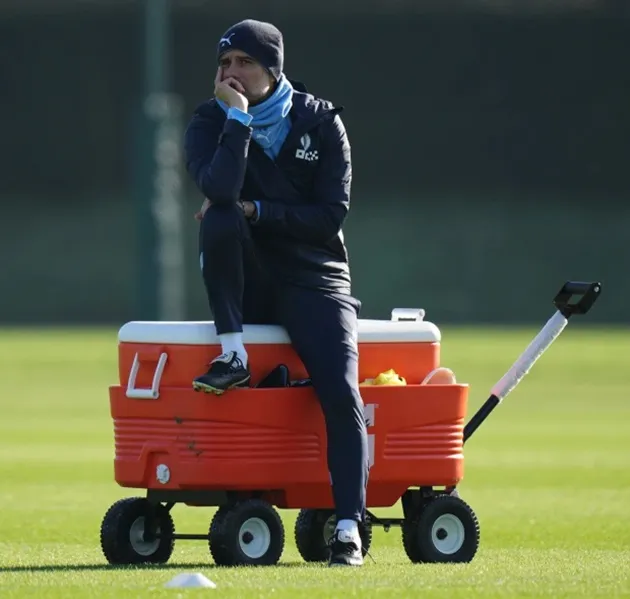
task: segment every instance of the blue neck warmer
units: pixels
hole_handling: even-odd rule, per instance
[[[252,136],[255,141],[270,154],[276,155],[290,129],[291,124],[288,115],[292,107],[293,87],[284,74],[282,74],[272,95],[260,104],[248,107],[248,112],[253,118],[250,125],[253,129]],[[223,101],[216,99],[219,105],[227,115],[229,108]]]

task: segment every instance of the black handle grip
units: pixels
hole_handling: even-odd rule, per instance
[[[598,298],[601,292],[601,283],[597,282],[584,282],[568,281],[563,286],[554,299],[554,303],[557,309],[567,318],[575,314],[586,314]],[[580,296],[577,302],[569,303],[573,296]]]

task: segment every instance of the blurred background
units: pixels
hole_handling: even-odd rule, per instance
[[[2,134],[0,149],[0,322],[6,324],[118,324],[131,319],[210,319],[198,267],[196,211],[203,199],[182,168],[181,140],[194,107],[212,95],[216,42],[229,25],[248,17],[274,22],[284,33],[286,75],[304,82],[311,92],[345,106],[344,119],[353,146],[354,178],[351,214],[344,229],[353,267],[354,292],[364,304],[363,317],[388,318],[393,307],[423,307],[429,320],[440,323],[529,323],[550,315],[552,297],[566,279],[602,281],[605,292],[588,321],[627,325],[626,299],[630,293],[629,195],[630,117],[630,4],[625,0],[324,0],[309,2],[292,0],[0,0],[0,87]]]

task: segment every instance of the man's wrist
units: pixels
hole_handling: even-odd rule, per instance
[[[227,114],[227,118],[239,121],[239,122],[248,127],[253,119],[253,116],[237,107],[230,107]]]
[[[249,105],[247,101],[241,98],[239,98],[234,101],[230,106],[239,110],[246,113],[248,112]]]

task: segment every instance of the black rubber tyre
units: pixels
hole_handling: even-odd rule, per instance
[[[229,506],[220,506],[215,513],[211,521],[209,533],[209,550],[216,564],[227,564],[230,558],[229,555],[217,539],[219,539],[223,529],[223,521],[226,515],[229,510]]]
[[[267,502],[256,499],[250,499],[228,506],[222,506],[216,513],[211,524],[209,534],[209,549],[216,565],[221,566],[267,566],[277,564],[283,552],[285,540],[284,528],[278,512]]]
[[[333,533],[336,523],[336,519],[333,510],[309,509],[301,509],[295,524],[295,542],[299,553],[306,562],[326,562],[329,558],[328,540]],[[359,524],[359,531],[362,541],[362,551],[364,558],[370,549],[372,538],[372,527],[369,521]]]
[[[108,562],[113,565],[124,565],[149,563],[160,564],[166,563],[172,554],[174,547],[174,525],[171,515],[165,507],[159,504],[153,506],[146,498],[126,498],[118,501],[111,506],[104,517],[101,526],[100,538],[102,551]],[[160,538],[149,542],[143,540],[145,518],[152,513],[155,523],[155,532],[159,533]]]
[[[408,520],[403,523],[403,544],[406,554],[413,563],[466,563],[472,561],[478,549],[480,536],[479,523],[473,510],[461,498],[444,495],[436,497],[430,501]]]

